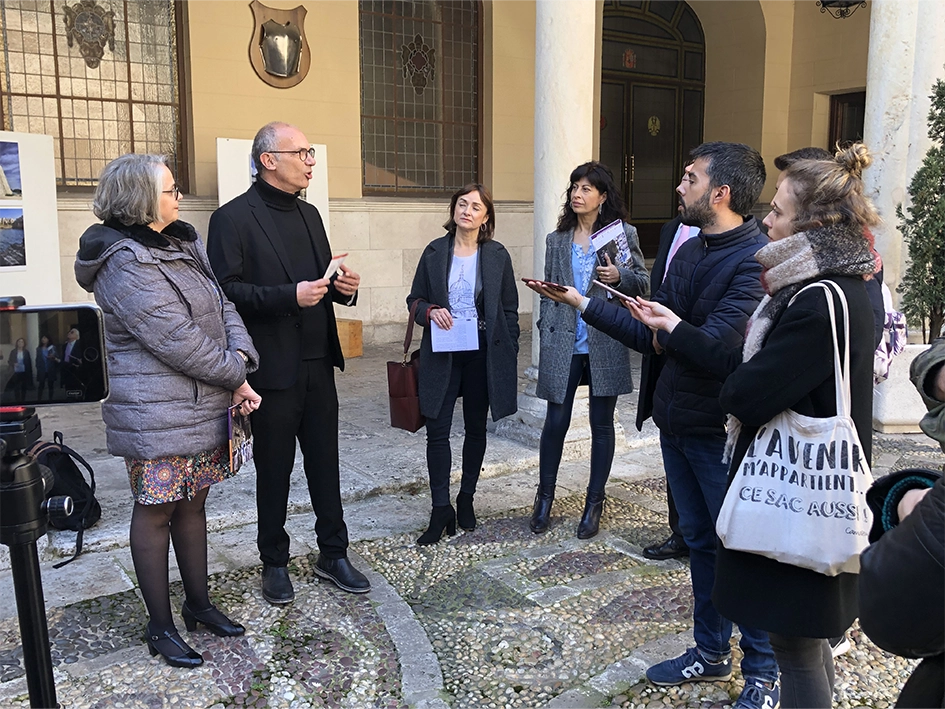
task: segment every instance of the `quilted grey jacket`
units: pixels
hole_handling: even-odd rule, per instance
[[[108,449],[112,455],[148,459],[172,455],[191,455],[223,445],[228,440],[227,411],[232,393],[258,364],[258,356],[241,319],[216,282],[202,243],[191,225],[178,221],[159,233],[145,226],[125,226],[115,222],[92,226],[82,235],[74,269],[78,284],[91,293],[103,311],[110,394],[103,407]],[[243,350],[249,358],[249,368],[237,351]]]
[[[555,403],[562,403],[566,392],[576,334],[578,310],[542,296],[540,306],[540,317],[537,324],[540,334],[540,354],[536,396]],[[588,327],[588,346],[591,374],[591,394],[595,396],[614,396],[631,392],[633,387],[630,369],[629,351],[625,345],[592,327]],[[574,285],[571,258],[573,232],[556,232],[546,236],[545,268],[544,279],[565,285]],[[631,256],[631,263],[618,265],[620,280],[615,288],[626,295],[635,296],[647,293],[649,278],[640,248],[636,229],[625,222],[624,229]],[[593,284],[586,295],[606,298],[606,292]]]

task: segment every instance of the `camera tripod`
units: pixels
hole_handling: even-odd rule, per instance
[[[41,437],[41,424],[33,409],[25,406],[0,409],[0,452],[2,459],[0,466],[0,543],[9,547],[26,676],[31,707],[58,707],[52,669],[45,605],[36,542],[46,532],[49,516],[69,515],[72,510],[72,500],[68,497],[45,498],[46,491],[52,488],[52,472],[43,469],[26,450]]]

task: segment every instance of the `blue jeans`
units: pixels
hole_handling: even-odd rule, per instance
[[[717,537],[715,526],[727,488],[728,466],[722,462],[725,436],[675,436],[661,432],[661,447],[665,471],[679,515],[681,532],[690,550],[690,564],[694,603],[694,636],[697,647],[708,660],[715,661],[726,658],[730,653],[732,622],[720,616],[711,601],[711,593],[714,586]],[[742,626],[740,646],[745,654],[740,667],[744,676],[774,682],[778,677],[778,666],[766,632]]]

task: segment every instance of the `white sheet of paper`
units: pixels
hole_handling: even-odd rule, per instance
[[[326,270],[326,272],[323,278],[331,278],[342,264],[348,253],[333,256]]]
[[[431,343],[433,352],[446,352],[478,350],[479,343],[477,318],[457,318],[453,317],[453,327],[449,330],[444,330],[431,320]]]

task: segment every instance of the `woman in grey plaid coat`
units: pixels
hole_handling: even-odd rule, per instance
[[[589,481],[585,509],[576,534],[581,539],[591,538],[598,533],[603,506],[605,485],[610,473],[615,447],[614,413],[617,396],[633,391],[628,349],[617,341],[585,325],[579,312],[542,296],[538,326],[540,337],[540,355],[537,395],[549,401],[540,443],[540,478],[530,525],[533,532],[542,533],[548,529],[557,475],[577,387],[582,384],[590,385],[589,412],[592,438]],[[579,166],[570,174],[570,184],[556,231],[547,235],[544,280],[575,287],[584,295],[609,296],[604,290],[591,282],[596,279],[629,296],[646,294],[649,282],[635,227],[627,223],[629,216],[610,170],[600,162],[592,161]],[[617,263],[606,254],[602,264],[590,242],[590,235],[617,220],[622,220],[624,243],[618,238]]]

